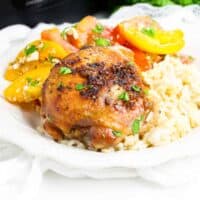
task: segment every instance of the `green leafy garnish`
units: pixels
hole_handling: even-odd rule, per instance
[[[141,90],[141,88],[136,85],[133,85],[131,86],[132,90],[133,90],[137,92],[140,92]]]
[[[37,46],[38,48],[38,49],[42,50],[46,49],[49,45],[49,44],[42,42]]]
[[[149,27],[147,28],[143,28],[141,31],[142,33],[150,37],[154,37],[155,35],[155,30],[153,28]]]
[[[144,119],[144,115],[141,115],[139,118],[134,120],[132,124],[132,130],[133,134],[138,134],[140,130],[141,123]]]
[[[129,66],[133,66],[134,65],[133,61],[131,61],[126,64]]]
[[[194,61],[194,57],[190,56],[188,57],[191,62]]]
[[[104,26],[100,25],[102,24],[97,24],[93,30],[91,30],[95,33],[101,34],[104,30]]]
[[[63,39],[66,40],[67,36],[67,32],[69,31],[70,27],[65,27],[61,32],[60,34]]]
[[[59,73],[63,75],[70,74],[72,73],[72,70],[69,68],[64,66],[60,68]]]
[[[126,92],[122,92],[118,97],[118,99],[125,101],[129,101],[129,94]]]
[[[76,90],[80,91],[84,89],[86,87],[82,84],[76,84],[75,89],[76,87]]]
[[[91,89],[95,86],[91,85],[88,85],[87,88],[89,89]]]
[[[36,51],[37,51],[37,49],[35,45],[30,45],[32,46],[27,46],[24,51],[25,55],[28,56]]]
[[[143,91],[145,95],[148,95],[149,93],[149,89],[144,89]]]
[[[48,55],[48,61],[52,63],[53,63],[53,61],[54,57],[50,55]]]
[[[115,1],[115,3],[111,4],[111,8],[112,12],[113,12],[117,11],[120,7],[126,5],[130,5],[139,3],[144,2],[155,6],[159,6],[174,5],[178,5],[178,4],[183,6],[187,5],[196,4],[200,4],[200,0],[121,0],[119,1]],[[113,0],[112,2],[114,2]]]
[[[183,1],[181,0],[177,1],[178,0],[153,0],[148,3],[151,3],[152,5],[159,6],[172,5],[176,4],[180,4],[185,5],[179,1]],[[189,1],[193,1],[194,0],[190,0]],[[185,0],[183,0],[184,2]],[[188,1],[188,0],[187,0],[185,1]]]
[[[37,84],[41,83],[37,80],[30,78],[25,79],[27,80],[28,86],[35,87],[39,85]]]
[[[141,115],[140,118],[141,121],[143,121],[145,117],[143,116],[145,115]]]
[[[113,131],[115,130],[112,131],[113,135],[117,136],[115,137],[120,137],[122,134],[122,132],[118,131]]]
[[[133,134],[138,134],[140,130],[140,124],[141,120],[139,119],[135,119],[132,125],[132,130]]]
[[[78,24],[79,23],[74,23],[76,24],[72,25],[73,28],[77,28]]]
[[[99,38],[95,39],[95,42],[97,46],[99,46],[106,47],[111,45],[110,40],[109,40],[105,38]]]
[[[48,61],[55,65],[56,64],[60,62],[58,58],[51,56],[53,55],[48,55]]]

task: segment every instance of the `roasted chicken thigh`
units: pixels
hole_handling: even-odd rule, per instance
[[[61,140],[62,138],[77,139],[84,143],[88,148],[96,150],[113,146],[119,143],[126,135],[135,134],[133,128],[133,122],[146,114],[149,108],[149,102],[145,95],[144,91],[146,86],[137,68],[133,66],[129,59],[124,56],[113,47],[89,47],[69,55],[53,68],[43,87],[42,98],[42,104],[41,113],[44,120],[44,128],[48,134],[52,136],[56,140]]]

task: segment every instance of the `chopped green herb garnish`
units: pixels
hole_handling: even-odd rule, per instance
[[[118,137],[122,136],[122,132],[118,131],[113,131],[115,130],[112,131],[113,135],[116,135],[114,136]]]
[[[140,130],[141,122],[144,121],[144,115],[141,115],[139,118],[134,120],[132,126],[132,130],[133,134],[138,134]]]
[[[143,91],[145,95],[148,95],[149,93],[149,89],[144,89]]]
[[[91,30],[95,33],[101,34],[104,30],[104,26],[100,25],[102,24],[97,24],[93,30]]]
[[[140,92],[141,90],[141,88],[136,85],[133,85],[131,86],[132,90],[133,90],[137,92]]]
[[[63,39],[66,40],[67,36],[66,37],[67,33],[71,27],[65,27],[60,34]]]
[[[141,31],[142,33],[150,37],[154,37],[155,35],[155,30],[153,28],[149,27],[147,28],[143,28]]]
[[[141,115],[140,117],[140,121],[143,121],[144,119],[144,115]]]
[[[126,64],[129,66],[133,66],[134,65],[133,61],[131,61]]]
[[[140,130],[140,124],[141,120],[139,119],[135,119],[132,125],[132,130],[133,134],[138,134]]]
[[[61,61],[57,58],[50,55],[48,55],[48,61],[52,63],[52,64],[56,64],[60,62]]]
[[[86,87],[82,84],[76,84],[75,89],[76,87],[76,90],[80,91],[84,89]]]
[[[48,61],[52,63],[53,63],[53,61],[54,57],[50,55],[48,55]]]
[[[106,47],[111,45],[110,40],[109,40],[105,38],[99,38],[95,39],[95,42],[97,46],[99,46]]]
[[[118,97],[118,99],[125,101],[129,101],[129,94],[126,92],[122,92]]]
[[[28,86],[34,87],[38,86],[39,82],[40,81],[30,78],[25,79],[27,80]]]
[[[95,87],[92,85],[88,85],[87,88],[91,89],[91,88]]]
[[[44,42],[40,44],[39,49],[42,50],[43,50],[49,47],[49,44],[45,42]]]
[[[72,25],[73,28],[77,28],[78,23],[74,23],[76,24]]]
[[[24,51],[25,55],[28,56],[36,51],[37,51],[37,49],[35,45],[30,45],[32,46],[27,46]]]
[[[194,61],[194,57],[190,56],[188,57],[190,61]]]
[[[70,74],[72,73],[72,70],[68,67],[66,67],[64,66],[60,68],[59,73],[63,75]]]

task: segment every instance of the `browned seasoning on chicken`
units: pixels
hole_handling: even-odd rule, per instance
[[[127,135],[133,134],[132,129],[133,121],[146,113],[149,108],[149,102],[143,90],[146,86],[143,81],[141,76],[136,67],[130,65],[128,60],[112,47],[90,47],[69,55],[53,68],[43,87],[42,100],[42,116],[46,117],[45,128],[48,133],[48,125],[51,124],[51,132],[54,132],[52,136],[56,135],[56,140],[63,137],[57,135],[62,133],[65,138],[72,139],[77,139],[85,143],[88,148],[95,149],[99,149],[114,146],[120,142]],[[52,130],[54,126],[54,131]]]

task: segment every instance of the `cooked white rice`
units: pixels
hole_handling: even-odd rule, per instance
[[[147,84],[149,84],[150,88],[148,96],[154,103],[154,108],[152,112],[149,116],[147,125],[144,126],[142,132],[143,138],[140,140],[138,135],[134,135],[126,136],[123,142],[120,143],[115,147],[107,149],[102,149],[102,152],[106,152],[124,150],[137,150],[153,146],[158,146],[166,144],[176,140],[182,137],[190,132],[192,128],[200,126],[200,71],[192,64],[182,64],[181,60],[177,57],[170,56],[166,56],[164,60],[159,63],[155,63],[153,69],[142,73]],[[80,142],[76,141],[76,146],[84,147]],[[64,141],[61,143],[71,144],[70,142]]]

